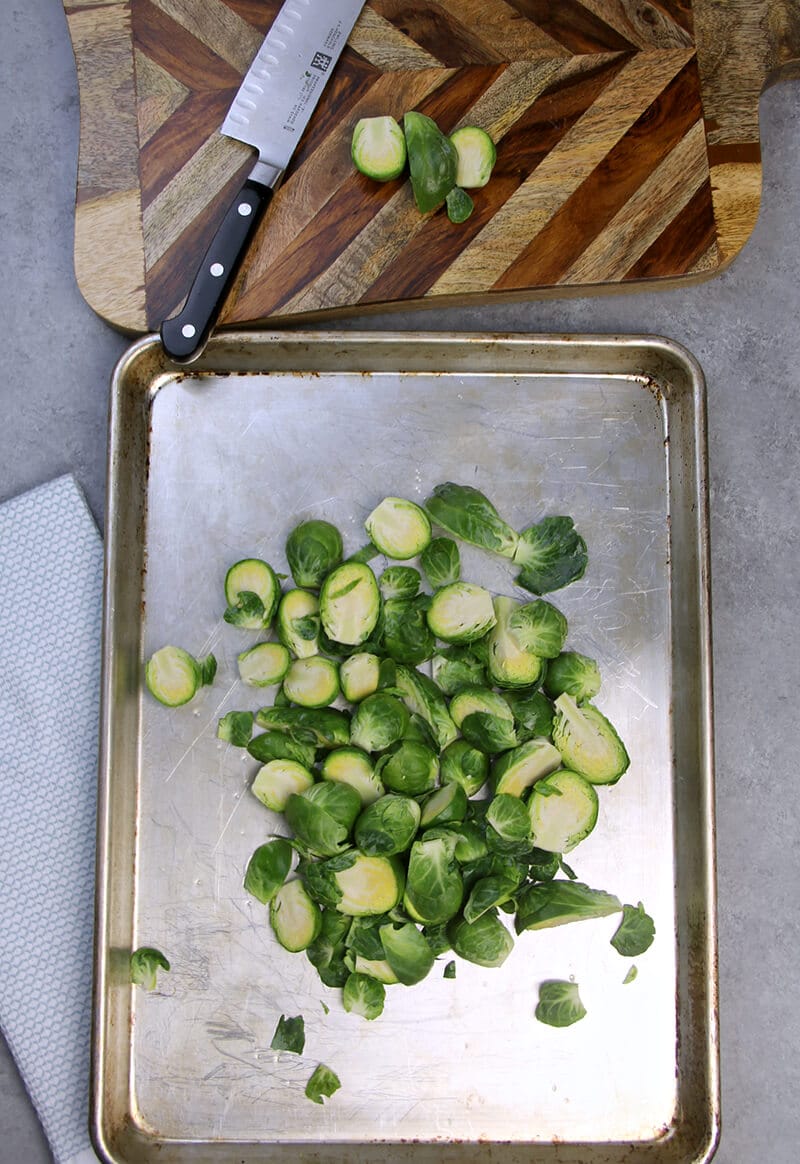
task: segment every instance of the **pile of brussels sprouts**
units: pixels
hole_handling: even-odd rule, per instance
[[[243,683],[275,690],[273,702],[257,711],[231,711],[219,722],[218,737],[247,750],[260,766],[251,785],[255,797],[284,820],[289,836],[275,836],[252,853],[244,888],[268,907],[271,926],[284,949],[305,954],[327,986],[341,987],[345,1009],[373,1019],[383,1011],[386,984],[415,985],[449,952],[481,966],[498,967],[507,959],[516,933],[621,912],[620,899],[577,881],[562,858],[593,830],[598,815],[598,786],[615,783],[629,766],[628,754],[613,726],[592,702],[601,685],[595,661],[566,648],[567,619],[541,595],[583,576],[587,562],[586,544],[568,517],[552,517],[517,533],[478,489],[448,482],[437,487],[423,507],[396,496],[383,499],[365,521],[369,544],[346,559],[340,532],[326,520],[305,520],[292,530],[284,548],[293,583],[285,589],[272,566],[254,558],[235,563],[226,574],[226,622],[266,636],[237,657]],[[147,664],[146,681],[154,696],[171,705],[187,702],[215,669],[178,648],[164,647]],[[457,538],[508,559],[519,570],[515,582],[532,596],[526,601],[495,594],[462,578]],[[380,553],[393,562],[378,574],[370,564]],[[452,978],[456,963],[450,958],[443,972]]]

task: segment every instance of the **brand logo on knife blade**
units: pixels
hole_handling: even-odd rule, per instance
[[[315,52],[309,66],[322,72],[326,72],[332,63],[332,58],[327,54],[320,52]]]

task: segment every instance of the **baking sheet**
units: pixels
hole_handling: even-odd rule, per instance
[[[156,1143],[161,1161],[484,1158],[488,1146],[508,1160],[707,1160],[717,1135],[711,720],[702,376],[690,357],[664,340],[346,335],[322,334],[221,339],[190,374],[169,369],[153,340],[134,347],[115,374],[111,453],[94,1123],[96,1142],[111,1160],[143,1160]],[[608,943],[619,919],[610,918],[521,935],[504,967],[490,971],[459,961],[456,980],[442,978],[445,956],[422,984],[388,989],[385,1013],[373,1024],[346,1013],[306,960],[277,946],[260,905],[241,890],[245,863],[277,822],[247,790],[258,763],[215,738],[216,720],[228,710],[259,707],[266,698],[236,681],[236,654],[258,638],[221,621],[226,566],[243,556],[262,556],[285,573],[285,534],[302,517],[321,516],[340,526],[347,551],[364,544],[363,519],[385,494],[423,500],[444,479],[475,484],[517,529],[556,511],[570,513],[588,541],[590,564],[584,579],[551,597],[570,619],[569,646],[599,659],[604,681],[596,703],[616,723],[633,761],[619,785],[601,789],[599,825],[569,858],[581,879],[646,908],[656,921],[657,941],[637,963],[637,980],[622,984],[629,965]],[[141,695],[141,662],[166,641],[219,658],[218,680],[187,708],[168,710]],[[533,1018],[540,981],[574,976],[589,1014],[567,1031],[547,1028]],[[126,953],[143,943],[164,949],[173,966],[154,993],[132,992],[126,980]],[[463,575],[498,592],[516,593],[508,564],[465,546]],[[278,1017],[303,1013],[307,1047],[301,1057],[268,1049]],[[318,1061],[336,1070],[343,1088],[322,1107],[305,1099],[304,1085]]]

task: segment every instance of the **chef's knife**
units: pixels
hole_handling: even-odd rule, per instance
[[[242,83],[221,128],[221,133],[256,148],[260,157],[225,216],[206,253],[181,311],[161,325],[161,340],[168,355],[176,362],[188,363],[201,354],[251,238],[276,189],[366,0],[286,0]]]

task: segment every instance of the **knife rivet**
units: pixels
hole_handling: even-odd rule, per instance
[[[243,202],[238,205],[238,213],[242,216],[247,216],[251,214],[252,210],[252,206],[248,202]]]
[[[221,264],[217,262],[210,265],[210,274],[214,277],[221,277],[224,273],[225,267]]]
[[[193,338],[196,334],[196,329],[194,325],[190,324],[186,324],[181,328],[181,333],[185,338],[189,339]]]

